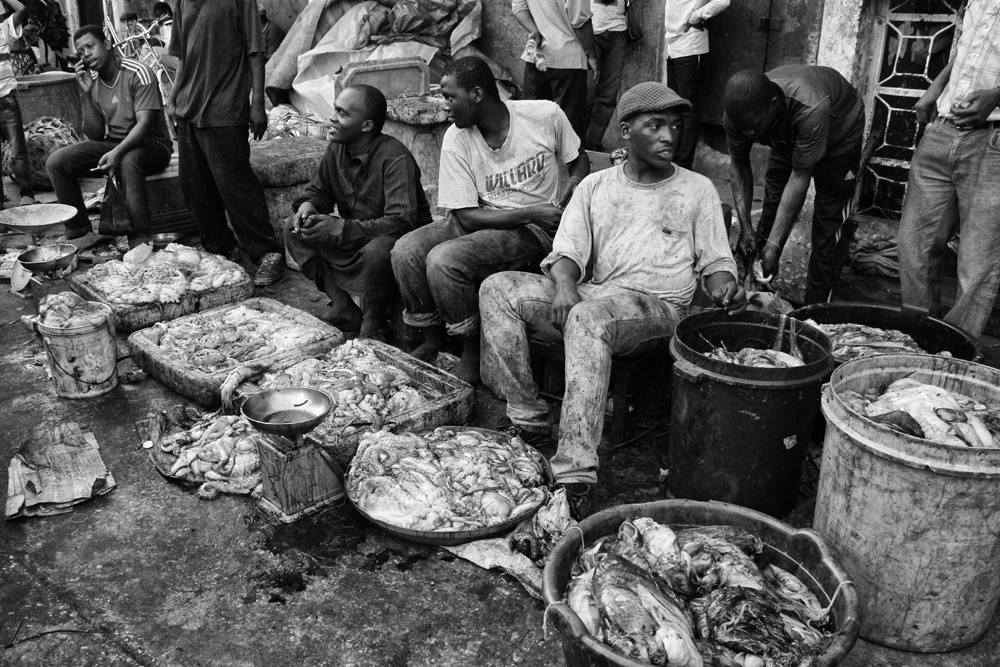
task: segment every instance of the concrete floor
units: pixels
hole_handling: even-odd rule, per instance
[[[7,461],[34,427],[74,421],[95,434],[119,487],[63,516],[0,523],[0,666],[285,666],[475,666],[528,665],[546,667],[564,664],[558,636],[542,633],[543,607],[509,577],[480,569],[439,549],[390,538],[343,505],[289,526],[274,523],[247,498],[226,496],[209,503],[158,475],[140,448],[133,422],[149,411],[185,400],[153,379],[119,387],[105,396],[79,401],[56,398],[45,373],[42,345],[17,319],[33,307],[4,290],[0,295],[0,415],[0,461]],[[645,439],[623,450],[601,449],[602,481],[593,509],[663,498],[658,476],[665,437]],[[899,653],[861,641],[843,664],[852,667],[985,667],[1000,664],[1000,624],[996,620],[986,638],[968,651],[933,656]],[[318,315],[324,308],[317,292],[297,273],[262,293]],[[502,404],[480,388],[473,424],[490,428],[503,415]],[[805,500],[787,519],[795,525],[809,525],[813,507]],[[132,368],[125,359],[119,370]]]

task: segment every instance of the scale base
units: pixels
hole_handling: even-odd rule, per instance
[[[328,507],[342,502],[345,495],[341,471],[316,441],[307,436],[299,444],[279,436],[263,435],[257,438],[258,450],[260,455],[263,486],[263,497],[258,504],[264,511],[285,523],[290,523]]]
[[[286,513],[266,498],[261,498],[258,505],[261,510],[283,523],[292,523],[308,516],[316,514],[329,507],[344,503],[344,497],[342,493],[340,496],[316,503],[312,506],[291,514]]]

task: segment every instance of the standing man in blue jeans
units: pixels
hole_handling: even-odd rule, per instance
[[[692,169],[700,128],[699,98],[700,86],[700,59],[709,52],[709,37],[704,22],[729,7],[730,0],[665,0],[665,50],[666,62],[664,70],[667,86],[691,102],[691,108],[682,113],[682,130],[674,163],[687,169]]]
[[[589,170],[589,161],[565,115],[552,101],[501,101],[491,69],[481,58],[469,57],[456,60],[445,69],[440,85],[454,122],[442,141],[439,181],[439,207],[450,210],[448,219],[432,223],[403,236],[392,249],[392,265],[404,304],[403,322],[423,330],[424,342],[410,354],[427,362],[435,358],[450,335],[461,338],[463,349],[459,364],[451,372],[469,383],[477,383],[480,375],[480,320],[478,296],[478,283],[492,273],[535,266],[548,253],[566,201]],[[569,184],[562,181],[559,162],[566,164],[570,175]]]
[[[262,187],[251,167],[248,128],[258,140],[266,131],[267,119],[264,108],[264,43],[256,0],[177,0],[169,54],[179,59],[178,71],[167,110],[177,129],[180,181],[185,200],[200,229],[204,249],[233,258],[241,247],[258,267],[253,283],[261,287],[276,283],[283,276],[284,258],[272,227]],[[232,229],[227,224],[227,213]]]
[[[582,140],[586,134],[590,112],[587,106],[587,78],[588,66],[597,76],[599,68],[591,18],[590,0],[512,0],[512,11],[515,18],[529,34],[529,39],[537,44],[537,58],[532,61],[527,55],[521,56],[525,61],[523,87],[523,97],[527,100],[550,100],[556,102],[566,115],[574,131]]]
[[[21,188],[21,200],[18,205],[33,204],[32,176],[27,156],[27,149],[22,117],[16,94],[17,84],[10,56],[11,42],[21,37],[21,28],[26,12],[26,5],[16,0],[4,0],[4,4],[8,5],[14,12],[0,24],[0,129],[3,135],[3,139],[9,142],[12,156],[12,170]],[[5,193],[2,201],[7,202]]]
[[[75,66],[77,81],[82,93],[83,130],[88,140],[58,149],[48,157],[46,168],[59,202],[76,207],[78,213],[65,224],[67,240],[82,250],[91,246],[100,238],[92,230],[78,182],[79,178],[98,170],[110,177],[117,176],[132,227],[128,237],[131,248],[150,240],[151,221],[145,178],[166,168],[173,150],[164,115],[157,79],[150,68],[139,62],[121,57],[110,46],[100,26],[88,25],[77,30],[73,37],[79,60]]]
[[[625,14],[625,0],[596,0],[592,4],[592,20],[595,48],[598,60],[594,99],[590,115],[590,119],[586,134],[582,137],[585,149],[604,152],[603,138],[614,112],[620,88],[625,57],[627,26]]]
[[[918,123],[927,127],[912,159],[898,236],[902,299],[904,304],[930,309],[934,315],[941,315],[940,282],[948,241],[958,226],[960,232],[957,299],[945,320],[979,337],[992,310],[1000,282],[1000,92],[1000,0],[971,0],[966,8],[956,57],[944,68],[915,106]]]

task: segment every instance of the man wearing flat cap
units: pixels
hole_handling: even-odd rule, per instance
[[[719,196],[710,179],[672,164],[681,125],[681,113],[691,105],[661,83],[644,82],[627,91],[619,101],[620,132],[628,147],[627,162],[590,175],[581,182],[565,210],[549,254],[540,265],[545,276],[507,271],[484,280],[480,293],[483,339],[482,377],[485,384],[508,402],[507,417],[527,435],[549,432],[549,406],[540,397],[530,372],[527,329],[546,331],[564,338],[566,388],[560,416],[558,450],[551,463],[556,482],[565,486],[572,501],[586,493],[597,480],[597,448],[601,438],[612,356],[647,353],[666,341],[700,285],[718,306],[734,313],[744,310],[747,296],[736,281],[736,266],[728,244]]]

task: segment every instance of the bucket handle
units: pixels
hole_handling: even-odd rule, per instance
[[[55,356],[51,353],[50,348],[51,342],[49,336],[42,336],[43,345],[48,357],[56,368],[65,375],[72,378],[76,381],[89,386],[98,386],[110,381],[117,371],[117,346],[115,346],[115,362],[109,375],[102,380],[93,382],[85,380],[68,371],[61,366]],[[113,337],[112,339],[112,345],[115,345]]]
[[[674,360],[674,371],[686,381],[694,383],[700,383],[704,380],[705,373],[703,369],[685,359],[679,358]]]

